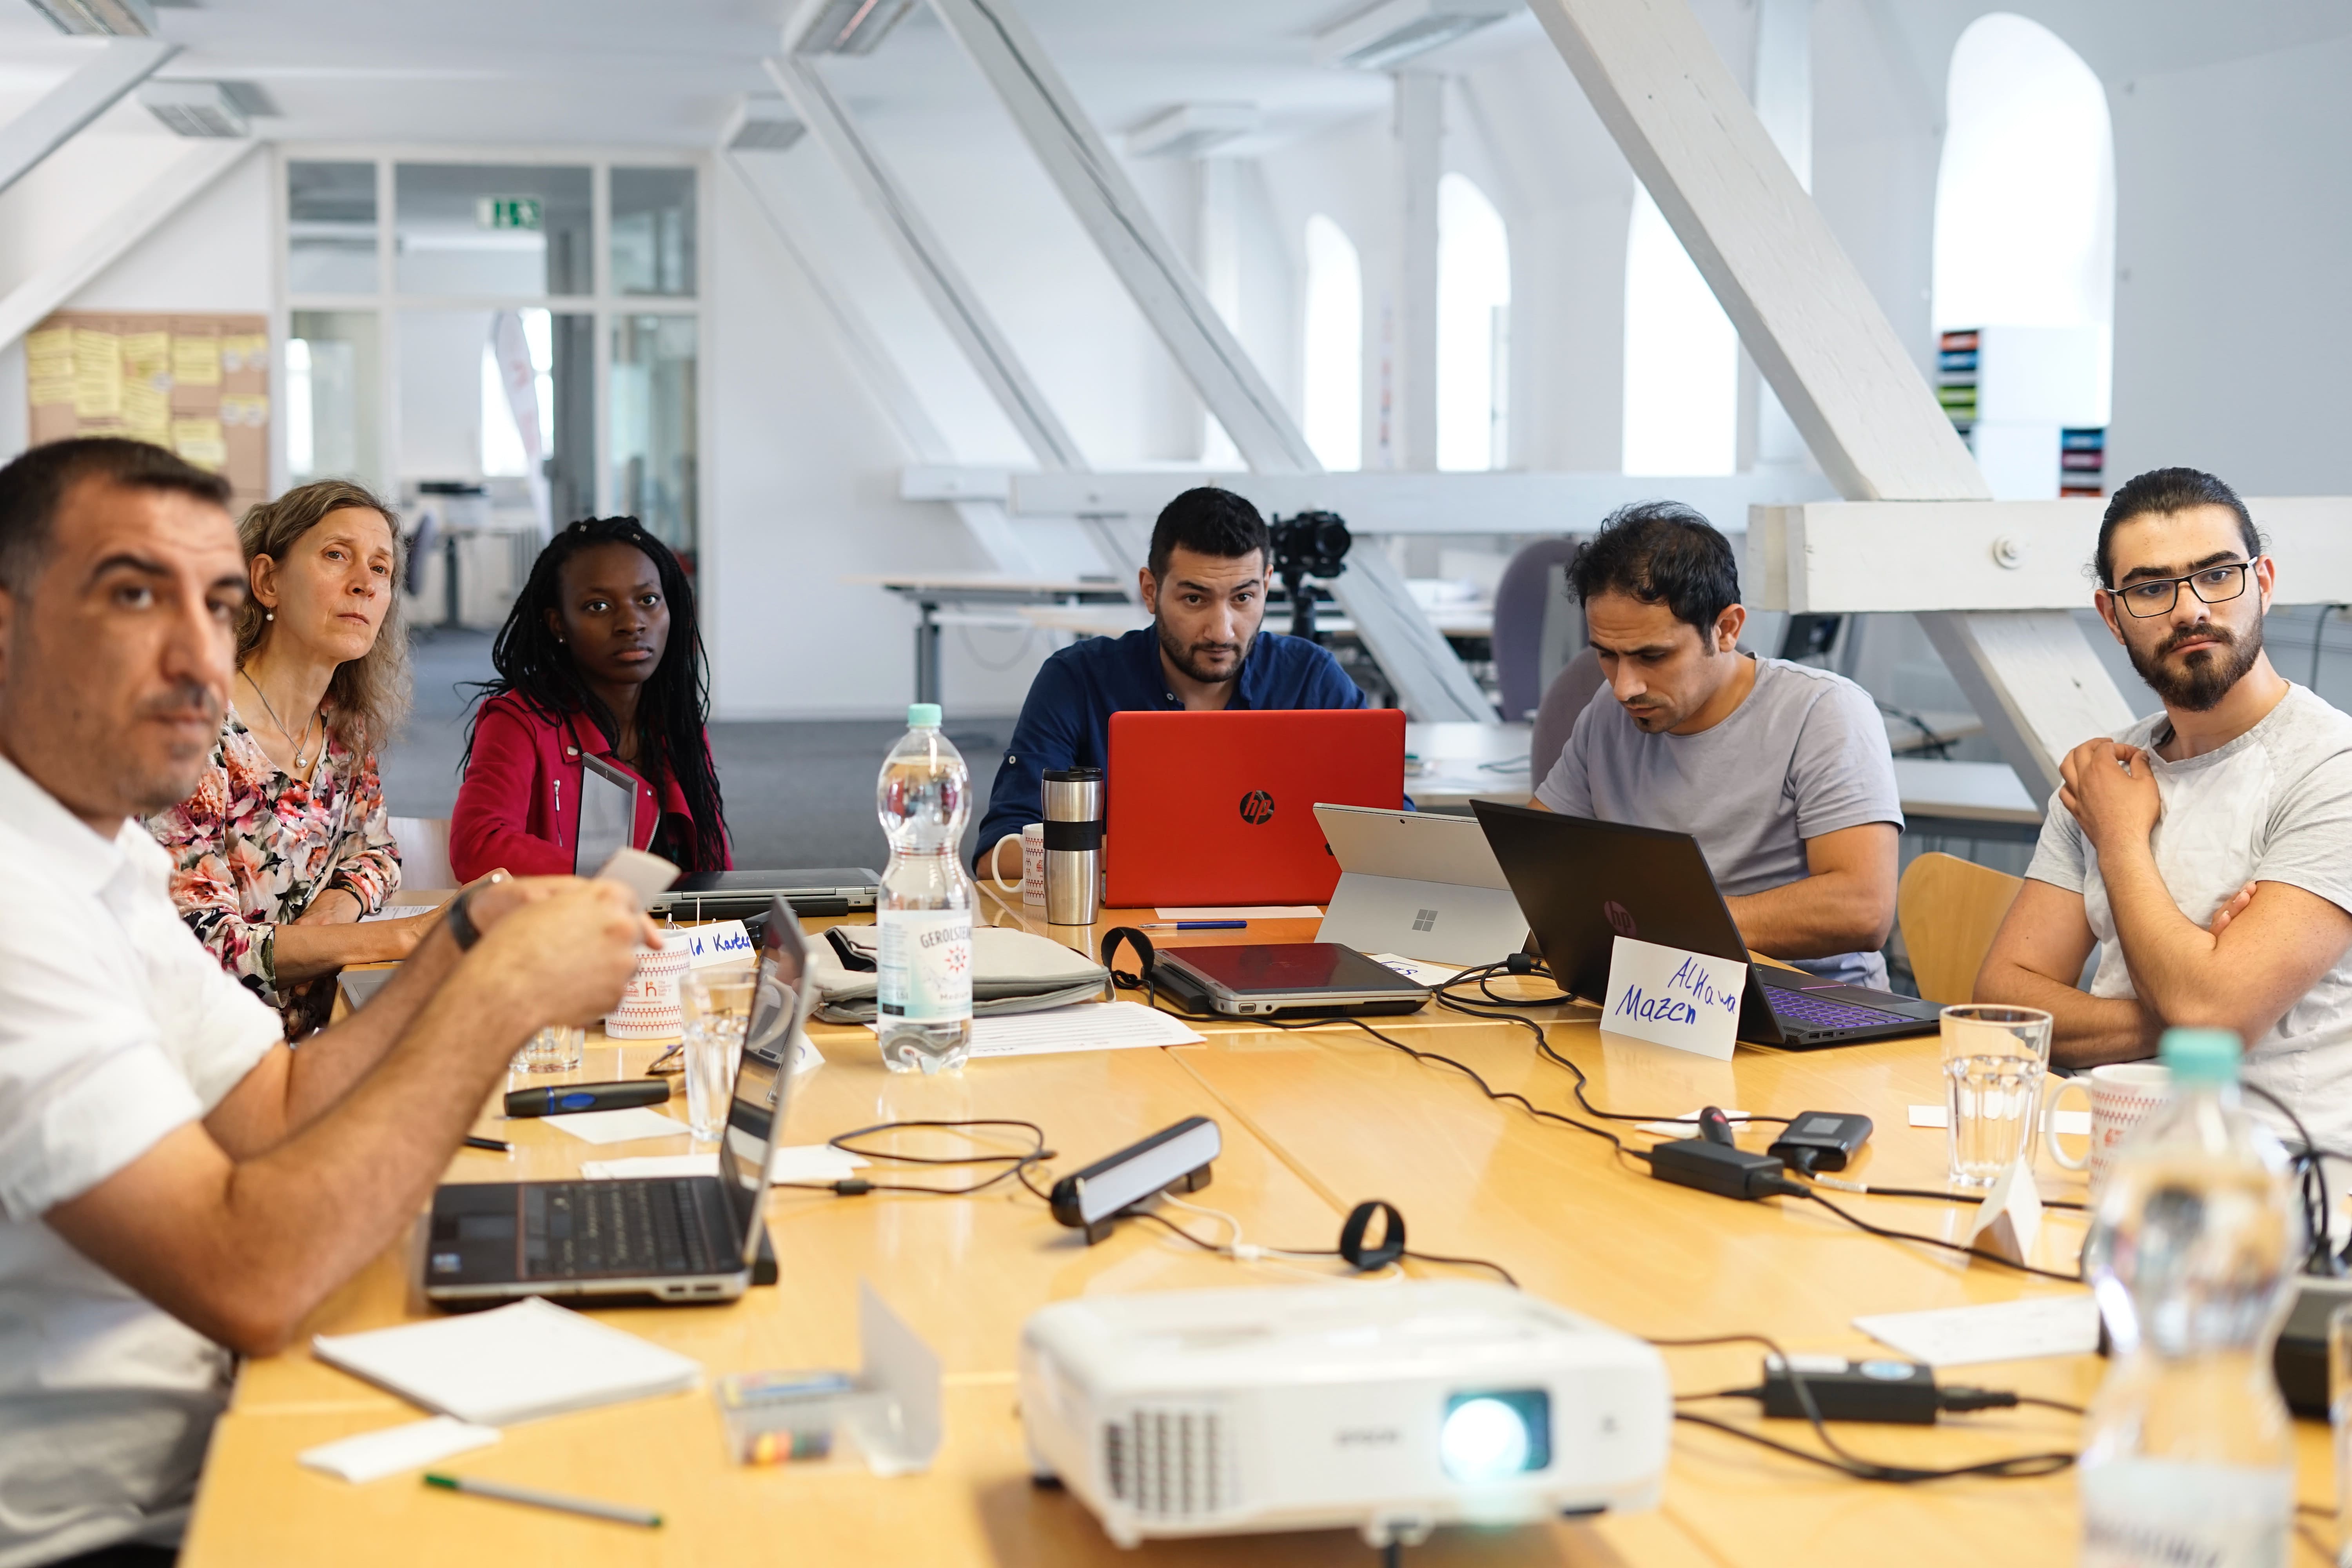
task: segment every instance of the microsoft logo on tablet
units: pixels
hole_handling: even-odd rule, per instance
[[[1239,812],[1244,820],[1253,826],[1262,825],[1272,819],[1276,810],[1276,803],[1270,794],[1262,790],[1253,790],[1244,795],[1239,805]]]

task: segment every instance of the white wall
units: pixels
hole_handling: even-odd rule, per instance
[[[704,576],[716,718],[894,716],[911,699],[913,611],[878,588],[842,585],[842,575],[901,570],[981,571],[989,563],[947,507],[897,500],[899,467],[908,459],[884,415],[853,374],[818,303],[739,181],[715,180],[707,335],[712,363],[703,438],[710,468]],[[943,639],[943,700],[950,719],[1013,712],[1046,648],[1044,635],[950,628]],[[986,671],[971,654],[993,662],[1013,661],[1009,669]]]

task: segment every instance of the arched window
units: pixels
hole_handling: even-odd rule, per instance
[[[1507,459],[1508,314],[1511,292],[1508,235],[1500,215],[1475,184],[1458,174],[1446,174],[1440,181],[1438,194],[1439,238],[1437,284],[1437,467],[1448,470],[1479,470],[1504,467]]]
[[[1986,331],[1980,357],[1973,339],[1947,342],[1947,382],[1978,390],[1947,396],[1958,420],[1974,424],[1974,445],[1998,495],[2048,495],[2060,478],[2047,447],[2052,426],[2105,426],[2111,396],[2115,253],[2116,185],[2112,130],[2105,90],[2092,69],[2058,36],[2021,16],[1993,12],[1972,22],[1955,45],[1948,81],[1948,121],[1937,192],[1932,315],[1940,334]],[[2095,431],[2078,428],[2066,437],[2063,483],[2099,489],[2098,458],[2075,447],[2091,444]]]
[[[1948,85],[1948,121],[1937,194],[1933,310],[1937,329],[2002,325],[2112,328],[2116,181],[2111,129],[2104,89],[2089,67],[2053,33],[2019,16],[1994,12],[1969,26],[1953,50]]]
[[[1308,219],[1305,234],[1307,270],[1303,338],[1303,425],[1307,441],[1327,470],[1353,470],[1361,468],[1363,331],[1361,271],[1357,248],[1333,220],[1318,213]]]
[[[1738,456],[1738,340],[1735,329],[1646,190],[1637,188],[1627,243],[1622,420],[1622,469],[1626,474],[1670,476],[1721,475],[1735,472]]]

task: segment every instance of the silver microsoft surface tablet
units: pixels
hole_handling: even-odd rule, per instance
[[[1528,923],[1483,831],[1474,817],[1318,804],[1317,820],[1342,873],[1318,933],[1318,940],[1375,952],[1464,966],[1498,963],[1525,945]]]

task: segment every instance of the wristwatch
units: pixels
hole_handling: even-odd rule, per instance
[[[471,918],[467,906],[474,889],[469,888],[460,892],[448,906],[445,914],[445,923],[462,952],[471,950],[479,940],[480,932]]]

